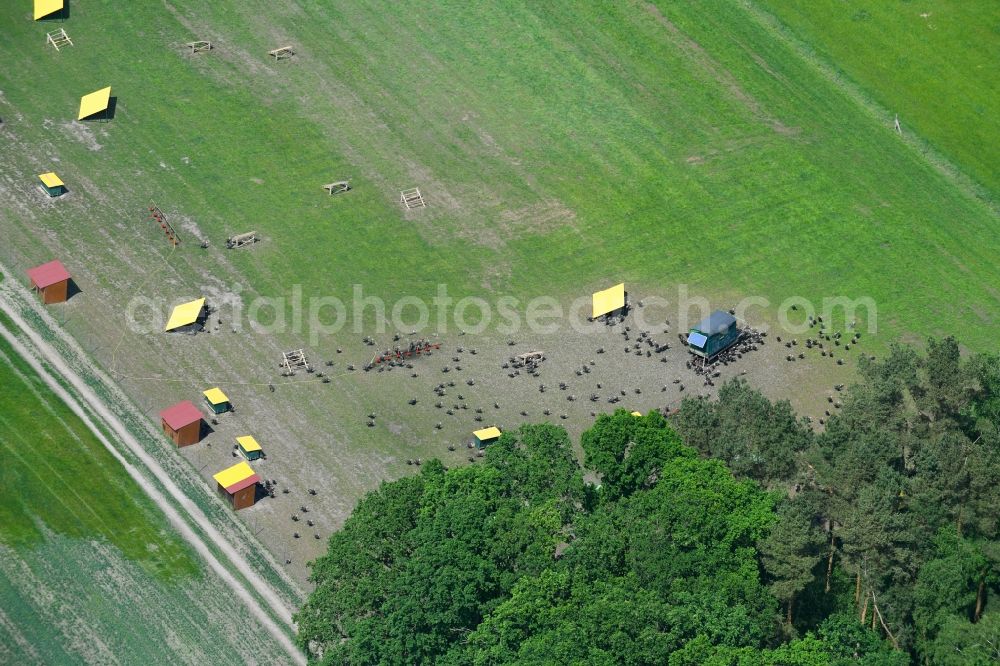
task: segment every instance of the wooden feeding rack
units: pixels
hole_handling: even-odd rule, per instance
[[[512,366],[516,368],[527,367],[535,367],[545,359],[543,351],[533,351],[514,356],[510,360]]]
[[[349,181],[339,181],[322,186],[331,195],[337,194],[349,191],[351,189]]]
[[[273,56],[276,62],[285,59],[291,58],[295,54],[293,48],[290,46],[283,46],[270,51],[269,50],[269,55]]]
[[[235,249],[254,244],[260,240],[256,231],[249,232],[240,234],[227,238],[226,245],[228,249]]]
[[[191,49],[192,53],[195,54],[201,52],[208,51],[212,50],[213,46],[210,41],[200,40],[187,43],[186,46]]]
[[[170,243],[175,246],[180,243],[179,237],[168,221],[165,215],[159,207],[155,203],[151,203],[148,209],[150,214],[150,218],[157,222]]]
[[[412,189],[401,191],[399,201],[408,209],[422,208],[427,206],[420,192],[419,188],[412,188]]]
[[[47,44],[51,44],[58,52],[62,46],[73,46],[73,43],[67,34],[64,28],[60,28],[60,29],[47,33]]]
[[[286,352],[283,352],[283,360],[281,365],[289,375],[293,375],[297,369],[305,369],[308,373],[311,369],[303,349],[299,349]]]

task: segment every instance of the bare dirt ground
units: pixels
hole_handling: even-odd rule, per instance
[[[307,575],[304,563],[325,552],[325,539],[345,521],[358,497],[383,481],[413,472],[419,462],[438,456],[447,466],[470,464],[472,431],[492,424],[508,430],[525,423],[550,422],[566,428],[575,442],[597,414],[617,409],[670,411],[686,396],[712,396],[724,381],[739,376],[774,399],[789,398],[818,424],[835,384],[849,382],[857,349],[837,356],[845,359],[845,366],[804,347],[805,335],[792,337],[799,343],[789,350],[784,346],[791,338],[772,333],[761,348],[720,369],[711,386],[686,365],[691,358],[670,326],[649,327],[650,336],[671,349],[657,355],[645,342],[635,349],[639,329],[634,314],[615,327],[599,325],[587,334],[568,330],[556,334],[498,335],[448,335],[429,338],[441,348],[395,367],[380,366],[366,372],[362,368],[381,347],[406,344],[408,335],[382,334],[374,347],[364,343],[362,335],[342,335],[305,350],[318,371],[331,380],[326,384],[304,371],[282,379],[272,356],[270,379],[277,391],[243,385],[227,389],[238,405],[238,412],[219,416],[207,443],[180,451],[208,480],[211,472],[238,459],[233,449],[237,435],[254,434],[269,456],[255,466],[265,478],[277,481],[278,494],[241,513],[268,546],[298,577]],[[538,350],[546,352],[537,377],[502,366],[514,354]]]

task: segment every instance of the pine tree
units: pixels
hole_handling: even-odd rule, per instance
[[[794,607],[796,595],[815,578],[813,571],[822,556],[821,550],[826,540],[816,526],[816,516],[808,505],[801,501],[787,500],[778,507],[778,518],[767,537],[758,544],[763,566],[770,579],[769,588],[774,596],[784,604],[786,628],[790,630],[794,622]]]

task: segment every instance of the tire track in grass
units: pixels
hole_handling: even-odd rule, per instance
[[[250,569],[244,568],[242,574],[262,598],[266,600],[286,628],[279,627],[272,616],[216,556],[206,543],[182,516],[176,505],[180,506],[234,567],[241,561],[239,555],[202,512],[176,485],[173,481],[79,376],[75,374],[53,348],[28,326],[4,295],[0,293],[0,308],[14,323],[34,347],[35,354],[11,332],[0,326],[0,334],[50,388],[82,421],[159,507],[180,534],[227,585],[286,651],[292,663],[305,665],[306,660],[288,635],[295,630],[292,613],[268,583]],[[94,423],[88,413],[42,364],[39,356],[63,377],[86,402],[89,407],[145,467],[147,471],[161,482],[173,501],[169,501],[158,489],[149,484],[142,472],[127,461]]]

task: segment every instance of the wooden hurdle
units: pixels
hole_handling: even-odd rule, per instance
[[[273,50],[269,51],[269,55],[273,56],[276,62],[285,59],[291,58],[295,54],[292,46],[283,46],[285,47],[280,47]]]
[[[51,44],[58,52],[62,46],[73,46],[73,43],[67,34],[64,28],[60,28],[60,29],[47,33],[47,44]]]
[[[213,45],[210,41],[198,40],[199,41],[190,42],[185,45],[192,50],[192,54],[194,54],[205,51],[209,51],[213,49]]]
[[[418,188],[411,188],[413,189],[401,191],[399,202],[403,204],[408,209],[413,209],[427,207],[424,199]]]

